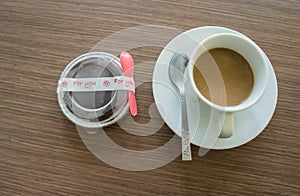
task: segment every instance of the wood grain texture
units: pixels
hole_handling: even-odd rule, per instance
[[[0,169],[0,195],[234,195],[300,195],[300,114],[300,90],[300,71],[299,67],[300,57],[300,1],[279,1],[275,0],[247,1],[238,0],[230,1],[165,1],[153,0],[149,1],[65,0],[44,1],[24,0],[9,1],[4,0],[0,2]],[[65,66],[74,58],[88,51],[98,42],[111,34],[126,28],[149,24],[171,27],[184,31],[196,27],[210,25],[223,26],[234,29],[249,36],[262,48],[271,60],[278,79],[279,97],[275,114],[264,132],[252,141],[240,147],[223,151],[210,151],[205,157],[197,157],[198,147],[192,145],[193,162],[182,162],[179,157],[172,162],[160,168],[142,172],[132,172],[118,169],[110,166],[96,158],[83,144],[74,125],[62,113],[57,103],[56,92],[56,82]],[[134,150],[145,150],[157,148],[174,136],[173,132],[165,125],[155,134],[148,137],[130,135],[115,124],[104,129],[110,138],[122,147]],[[137,89],[139,113],[135,120],[140,123],[147,123],[150,119],[148,112],[149,107],[153,102],[151,83],[147,83]],[[141,47],[131,51],[137,63],[156,60],[162,48],[158,47]],[[139,73],[151,78],[153,68],[144,66]]]

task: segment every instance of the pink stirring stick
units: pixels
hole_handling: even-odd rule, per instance
[[[134,68],[134,62],[132,56],[127,52],[122,52],[120,56],[120,62],[124,73],[126,77],[131,77],[133,76]],[[137,105],[135,95],[133,91],[129,91],[129,104],[130,112],[132,116],[136,116],[137,114]]]

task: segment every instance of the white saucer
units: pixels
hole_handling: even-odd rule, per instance
[[[228,149],[240,146],[250,141],[260,134],[263,131],[270,121],[274,113],[277,101],[277,83],[275,73],[269,60],[265,54],[266,60],[270,67],[270,74],[268,86],[262,98],[253,106],[246,110],[235,113],[235,127],[234,134],[229,138],[223,139],[219,137],[213,145],[208,146],[203,142],[203,138],[208,138],[206,134],[210,121],[210,108],[203,103],[190,98],[187,102],[189,129],[191,136],[191,143],[197,146],[213,149]],[[153,75],[153,92],[156,105],[157,104],[158,110],[166,124],[178,135],[181,136],[180,103],[176,88],[170,81],[168,73],[169,62],[175,51],[177,52],[184,53],[188,56],[190,56],[193,50],[198,43],[206,37],[214,34],[227,32],[241,34],[230,29],[219,27],[208,26],[189,30],[179,35],[168,44],[161,53],[156,63]]]

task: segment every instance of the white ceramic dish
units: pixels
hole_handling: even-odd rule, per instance
[[[213,149],[228,149],[240,146],[250,141],[260,134],[263,131],[270,121],[274,113],[277,101],[278,92],[277,91],[277,80],[271,63],[265,54],[265,59],[270,67],[268,86],[262,98],[253,106],[243,111],[235,113],[234,134],[229,138],[217,138],[213,145],[206,144],[205,139],[210,138],[208,128],[212,122],[211,119],[211,109],[205,104],[197,99],[193,95],[187,99],[188,118],[190,135],[191,135],[191,143],[197,146]],[[168,44],[161,53],[156,63],[153,75],[153,90],[154,98],[161,116],[166,123],[177,135],[181,136],[180,123],[180,103],[176,88],[171,82],[168,75],[168,68],[171,57],[177,52],[185,53],[188,56],[190,56],[197,44],[205,38],[211,35],[219,33],[230,33],[241,34],[233,30],[221,27],[207,26],[189,30],[179,35]]]

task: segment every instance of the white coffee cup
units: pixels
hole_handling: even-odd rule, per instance
[[[213,109],[225,113],[225,118],[224,123],[221,129],[220,138],[226,138],[231,137],[234,132],[234,113],[240,111],[244,110],[250,107],[256,103],[262,96],[267,86],[269,68],[264,56],[262,49],[250,39],[243,35],[240,35],[228,33],[220,33],[208,37],[199,43],[192,53],[188,66],[188,76],[191,83],[192,89],[196,94],[200,100],[207,104]],[[218,105],[205,98],[198,89],[195,83],[193,75],[193,71],[195,63],[200,55],[209,50],[215,48],[227,48],[232,50],[240,54],[247,60],[251,67],[253,73],[254,81],[253,87],[252,91],[247,99],[239,104],[235,106],[224,106]],[[215,78],[222,80],[222,76],[220,77]]]

